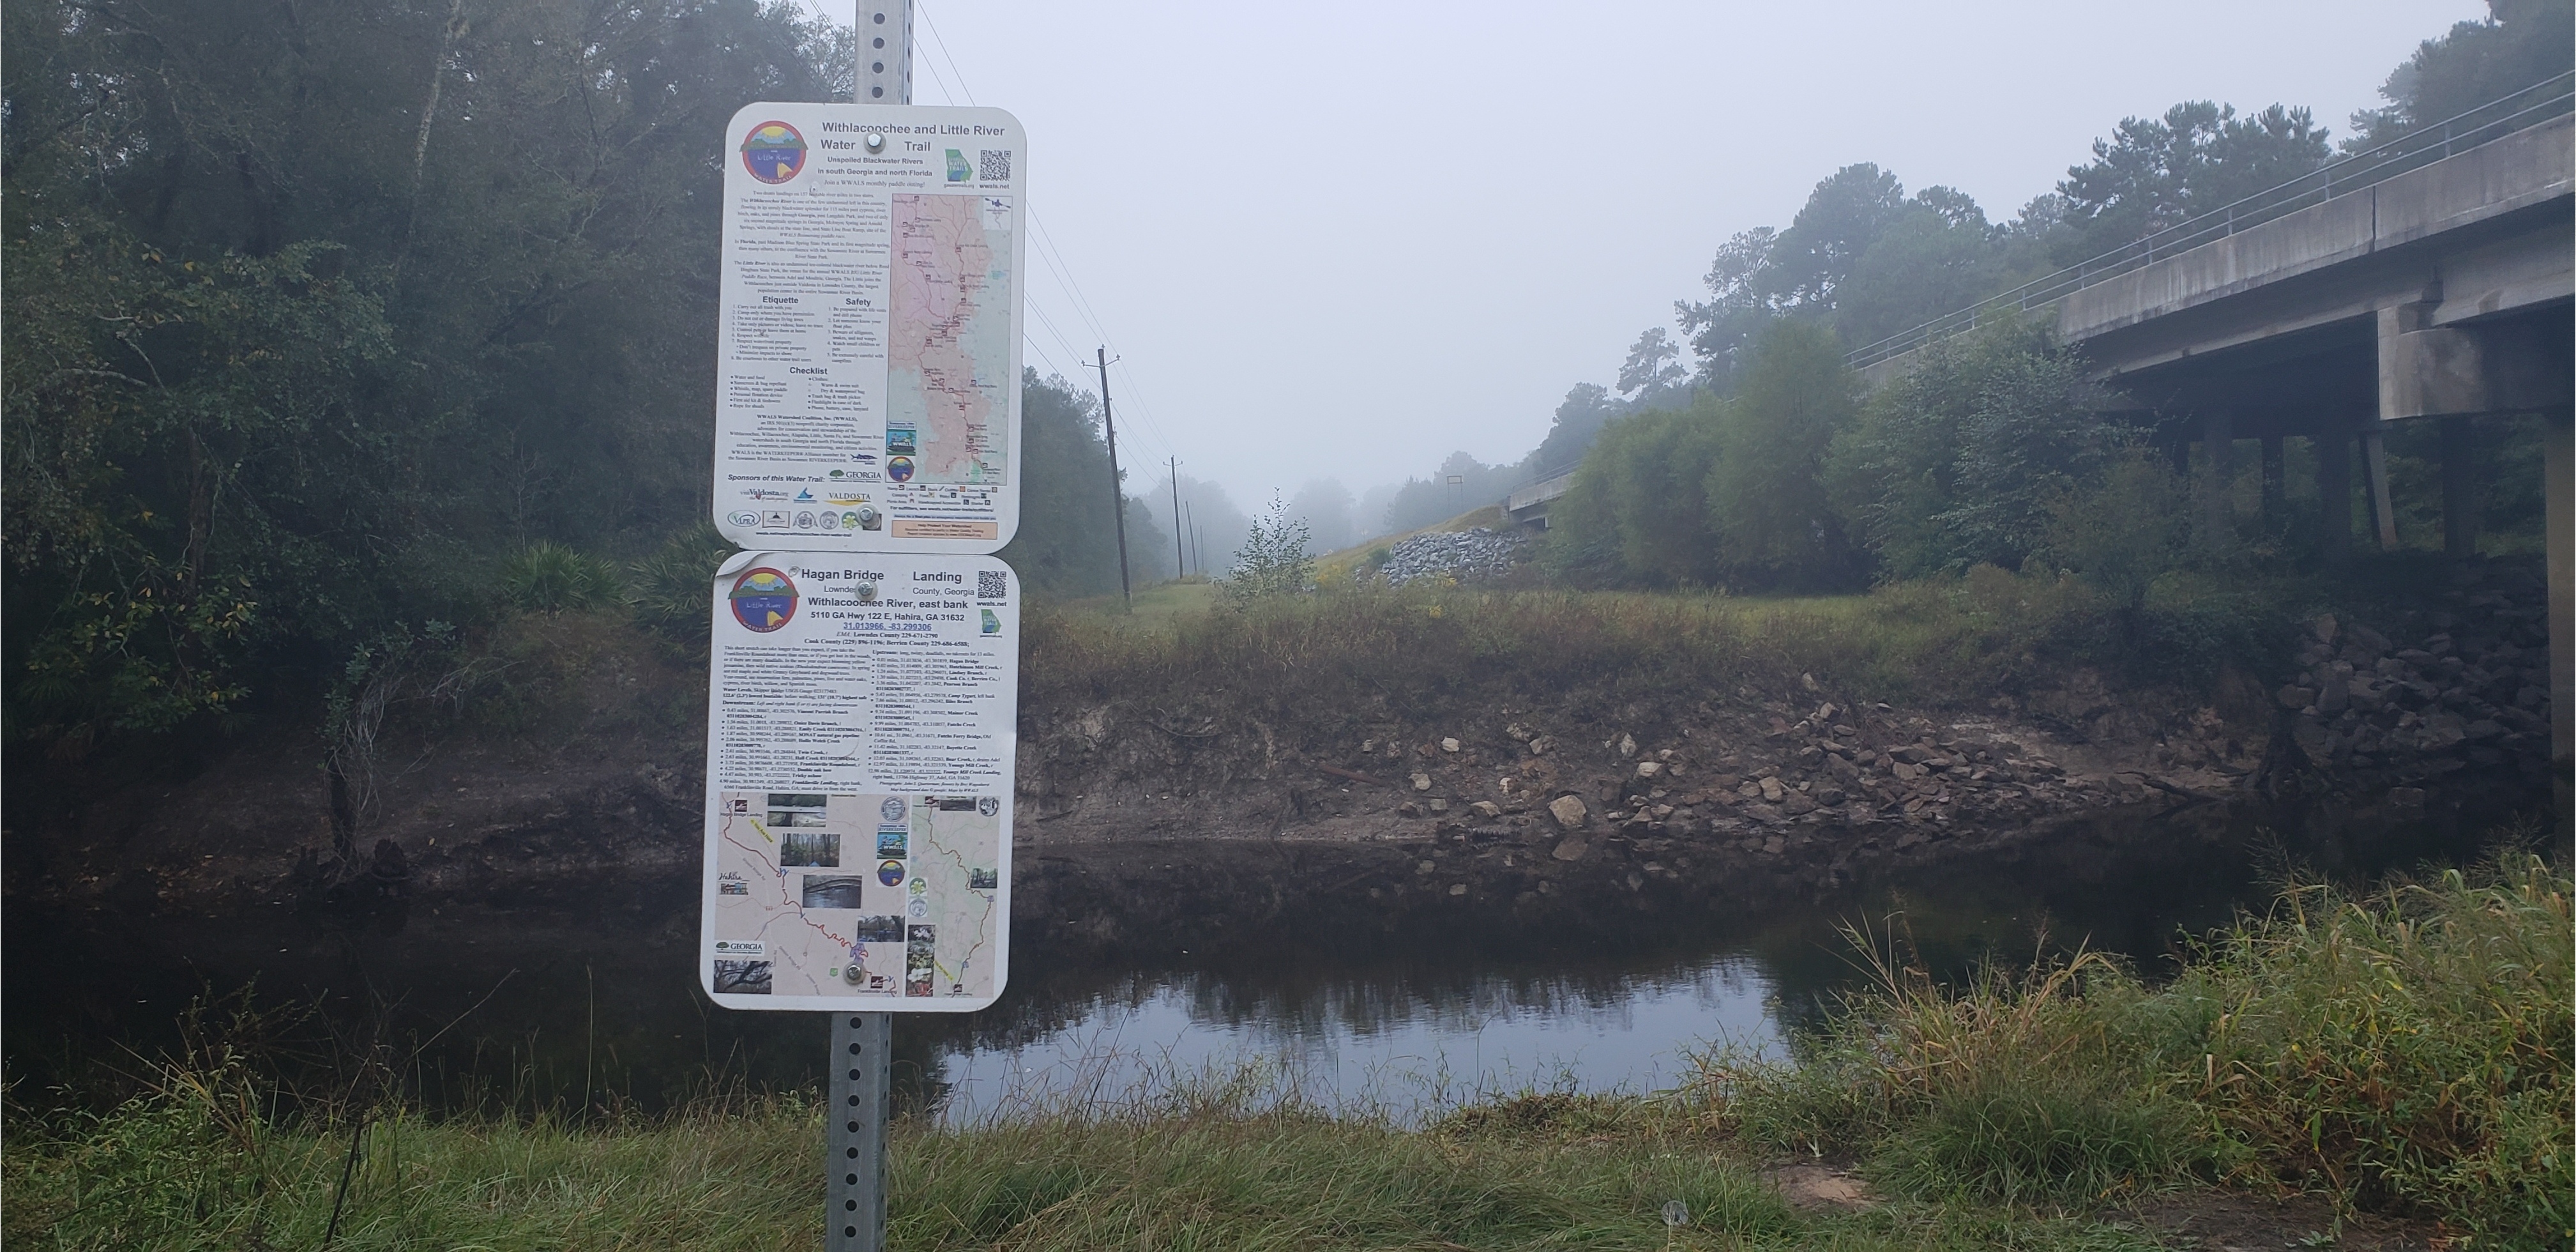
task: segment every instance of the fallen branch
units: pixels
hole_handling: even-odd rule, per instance
[[[1375,786],[1390,787],[1394,785],[1363,773],[1318,763],[1310,763],[1313,769],[1328,775]]]

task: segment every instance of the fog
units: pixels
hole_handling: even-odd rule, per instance
[[[1554,407],[1576,381],[1609,383],[1628,344],[1701,289],[1714,249],[1736,230],[1787,223],[1816,181],[1850,161],[1875,161],[1914,187],[1943,183],[1972,194],[1997,221],[2045,191],[2123,118],[2193,98],[2309,106],[2337,132],[2414,45],[2486,10],[2475,0],[2294,0],[2257,4],[2186,0],[2145,8],[2056,3],[1635,3],[1613,6],[1311,4],[1290,6],[918,0],[915,102],[1004,106],[1030,127],[1035,210],[1028,361],[1083,383],[1094,344],[1111,347],[1124,460],[1218,483],[1246,511],[1319,478],[1337,478],[1354,497],[1434,470],[1454,450],[1488,463],[1516,462],[1544,435]],[[825,0],[824,11],[847,21],[849,0]]]

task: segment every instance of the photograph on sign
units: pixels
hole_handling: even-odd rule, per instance
[[[1017,576],[993,558],[771,551],[737,554],[717,577],[714,593],[702,920],[701,983],[720,1006],[748,1009],[966,1012],[989,1006],[1006,985],[1018,650]]]
[[[1026,144],[1020,123],[1002,109],[761,102],[737,112],[726,135],[713,512],[721,533],[743,548],[989,554],[1012,539],[1018,520]]]

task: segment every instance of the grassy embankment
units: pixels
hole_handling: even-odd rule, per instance
[[[2565,1246],[2569,1234],[2571,933],[2567,875],[2533,861],[2349,898],[2308,886],[2209,944],[2181,977],[2155,988],[2094,957],[1941,991],[1894,964],[1840,1024],[1780,1065],[1709,1054],[1696,1083],[1648,1098],[1534,1096],[1468,1109],[1421,1130],[1268,1102],[1259,1083],[1198,1086],[1113,1109],[1038,1111],[983,1129],[907,1124],[895,1138],[892,1233],[897,1247],[1554,1248],[2110,1248],[2155,1246],[2119,1206],[2165,1190],[2220,1184],[2323,1192],[2339,1203],[2431,1215],[2478,1248]],[[347,1191],[341,1247],[767,1249],[817,1243],[819,1109],[791,1095],[705,1104],[665,1118],[568,1122],[379,1114]],[[266,1090],[243,1063],[207,1060],[161,1070],[151,1092],[103,1114],[13,1114],[6,1146],[5,1242],[27,1248],[313,1247],[326,1228],[349,1140],[344,1119],[269,1117]],[[1797,1213],[1760,1184],[1756,1163],[1819,1152],[1855,1161],[1890,1199],[1865,1213]],[[1688,1203],[1694,1223],[1669,1231],[1658,1213],[1672,1199]]]

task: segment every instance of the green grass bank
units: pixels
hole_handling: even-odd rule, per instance
[[[1680,1090],[1637,1097],[1527,1096],[1461,1110],[1425,1128],[1301,1107],[1256,1080],[1187,1084],[1112,1108],[1037,1110],[981,1128],[907,1122],[894,1142],[892,1235],[897,1248],[2139,1248],[2178,1245],[2132,1216],[2145,1202],[2218,1190],[2323,1197],[2315,1246],[2329,1246],[2337,1214],[2402,1214],[2461,1248],[2564,1247],[2570,1234],[2571,884],[2562,869],[2525,859],[2345,895],[2318,885],[2288,889],[2266,914],[2206,940],[2180,975],[2153,984],[2094,955],[1993,974],[1962,987],[1937,987],[1907,965],[1902,944],[1881,945],[1877,987],[1785,1061],[1712,1050]],[[10,1101],[0,1239],[27,1249],[319,1247],[340,1199],[340,1248],[765,1248],[818,1246],[820,1113],[806,1094],[717,1099],[659,1118],[429,1117],[387,1105],[369,1119],[343,1195],[353,1111],[278,1113],[280,1092],[243,1053],[217,1047],[153,1073],[146,1092],[102,1112]],[[1759,1174],[1766,1163],[1820,1157],[1853,1167],[1884,1199],[1858,1211],[1793,1208]],[[1669,1228],[1660,1214],[1678,1199],[1692,1222]]]

